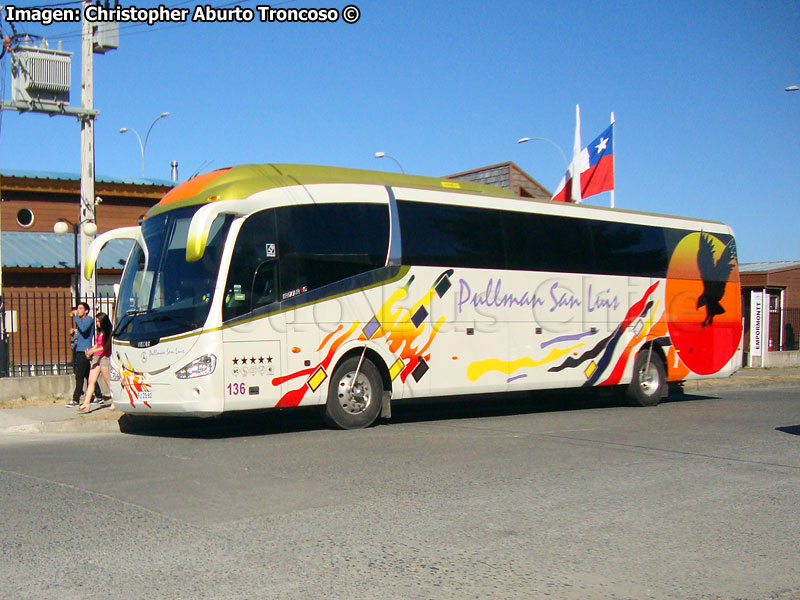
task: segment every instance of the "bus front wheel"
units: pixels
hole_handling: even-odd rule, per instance
[[[648,349],[644,349],[637,356],[635,360],[632,380],[627,389],[626,395],[631,404],[645,407],[657,405],[664,394],[666,386],[666,373],[664,364],[659,354]]]
[[[355,429],[368,427],[376,420],[380,412],[383,394],[382,380],[379,371],[367,357],[361,361],[361,356],[354,356],[341,363],[334,372],[329,389],[325,412],[325,420],[331,426],[343,429]]]

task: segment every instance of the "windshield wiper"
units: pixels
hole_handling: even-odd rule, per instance
[[[117,336],[125,331],[128,325],[133,321],[134,317],[152,312],[152,309],[142,308],[134,308],[125,312],[119,323],[112,333],[113,336]]]
[[[166,314],[158,314],[146,319],[141,320],[142,323],[147,323],[159,321],[172,321],[190,327],[190,329],[194,329],[200,326],[196,324],[196,323],[170,315]]]

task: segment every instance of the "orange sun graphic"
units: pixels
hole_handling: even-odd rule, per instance
[[[724,367],[735,353],[740,343],[742,330],[739,273],[732,239],[729,247],[715,236],[705,233],[692,233],[685,236],[677,245],[672,255],[667,273],[666,292],[668,330],[674,346],[684,364],[696,374],[712,374]]]

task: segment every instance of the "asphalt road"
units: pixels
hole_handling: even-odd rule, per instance
[[[129,434],[0,434],[0,599],[310,598],[565,598],[703,598],[800,599],[800,388],[724,392],[717,398],[690,397],[648,409],[613,406],[611,400],[563,393],[498,403],[498,399],[395,408],[395,420],[366,431],[326,431],[309,412],[253,414],[198,423],[166,420],[128,425]]]

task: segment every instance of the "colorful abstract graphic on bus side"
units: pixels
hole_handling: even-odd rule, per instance
[[[399,304],[406,299],[415,277],[411,276],[405,284],[394,291],[362,329],[360,335],[356,333],[360,325],[360,321],[354,321],[345,332],[339,335],[345,326],[340,325],[322,341],[317,351],[326,353],[324,359],[315,366],[273,379],[272,384],[276,386],[295,379],[303,379],[302,385],[283,394],[276,407],[299,406],[308,390],[315,391],[330,375],[330,366],[334,356],[343,343],[352,339],[377,342],[382,340],[396,359],[388,368],[392,381],[398,377],[404,382],[410,376],[419,383],[429,369],[430,354],[429,349],[445,320],[443,315],[432,324],[428,323],[431,303],[435,297],[443,297],[451,287],[450,279],[454,270],[447,270],[440,275],[429,289],[407,310]]]
[[[131,365],[122,365],[120,370],[121,384],[127,395],[131,406],[135,407],[141,393],[150,391],[151,385],[146,383],[144,374],[134,371]],[[146,401],[142,401],[145,406],[151,408],[150,404]]]

